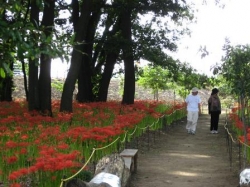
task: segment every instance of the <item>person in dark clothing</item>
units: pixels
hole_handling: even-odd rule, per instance
[[[211,95],[208,100],[208,107],[209,113],[211,117],[210,124],[210,130],[212,134],[216,134],[218,133],[218,129],[219,117],[221,113],[221,104],[220,100],[218,96],[219,90],[217,88],[213,88],[212,91]]]

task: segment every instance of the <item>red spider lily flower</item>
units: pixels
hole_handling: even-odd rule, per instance
[[[92,140],[93,139],[100,142],[106,142],[107,140],[107,136],[103,135],[99,135],[95,134],[97,135],[93,134],[92,136]]]
[[[9,175],[8,179],[11,180],[17,180],[19,177],[18,173],[14,172],[13,172]]]
[[[240,142],[245,142],[245,140],[244,136],[239,136],[238,138]]]
[[[128,127],[133,127],[141,121],[144,116],[143,114],[134,114],[128,113],[130,114],[116,116],[116,119],[114,120],[114,124],[121,124],[120,126],[121,128]]]
[[[1,126],[0,128],[0,132],[4,132],[8,130],[9,129],[5,126]]]
[[[57,177],[58,176],[52,176],[51,179],[53,181],[55,181]]]
[[[235,121],[237,118],[238,120],[238,115],[234,113],[230,113],[229,115],[229,119]]]
[[[25,148],[21,148],[20,153],[21,154],[27,154],[27,149]]]
[[[87,140],[92,138],[92,134],[89,132],[84,134],[83,134],[81,138],[82,143],[83,142]]]
[[[27,147],[31,144],[28,142],[19,142],[18,145],[20,147]]]
[[[21,176],[29,174],[30,172],[29,168],[22,168],[14,172],[19,176]]]
[[[81,137],[82,137],[82,135],[86,134],[87,130],[85,127],[73,127],[69,129],[66,133],[66,137],[71,137],[69,138],[77,139]]]
[[[68,160],[63,163],[65,169],[66,168],[70,168],[75,166],[72,160]]]
[[[39,139],[37,139],[33,142],[37,145],[39,145],[41,142],[41,140]]]
[[[56,164],[54,170],[55,171],[59,171],[65,169],[65,167],[64,162],[60,162]]]
[[[230,110],[234,113],[236,113],[239,108],[238,107],[234,107]]]
[[[74,160],[80,155],[80,151],[75,150],[73,151],[72,152],[72,153],[65,155],[65,159],[70,160]]]
[[[37,128],[40,130],[43,130],[44,129],[43,125],[39,124],[38,126],[37,124]]]
[[[45,156],[52,155],[56,153],[56,151],[54,147],[49,147],[45,145],[43,146],[38,147],[40,148],[39,154]]]
[[[10,164],[17,162],[18,158],[16,156],[12,156],[8,158],[7,159],[7,163]]]
[[[57,114],[57,119],[56,117],[58,123],[59,122],[65,122],[63,123],[67,122],[70,122],[72,120],[73,114],[74,113],[63,113],[61,112]]]
[[[115,130],[117,129],[111,126],[106,126],[108,127],[103,127],[103,134],[106,134],[108,136],[114,136],[118,135],[117,131]]]
[[[29,138],[29,136],[25,134],[26,135],[22,135],[21,138],[23,140],[25,140]]]
[[[243,129],[244,127],[243,122],[239,120],[238,120],[235,125],[238,129]]]
[[[57,146],[58,149],[65,150],[69,148],[69,145],[65,143],[61,142],[63,143],[61,143],[58,145]]]
[[[19,172],[23,174],[24,175],[26,175],[30,173],[30,172],[29,168],[22,168],[18,170],[20,171]]]
[[[8,148],[16,148],[18,145],[19,144],[15,142],[10,140],[11,141],[6,142],[5,146]]]
[[[48,127],[42,131],[41,132],[40,137],[39,135],[39,139],[43,140],[47,140],[48,138],[55,137],[60,134],[60,127],[58,126],[54,126],[52,127]]]
[[[77,109],[74,113],[60,113],[58,108],[56,111],[54,118],[41,116],[36,112],[31,113],[18,107],[18,112],[16,109],[9,114],[5,114],[6,116],[13,115],[6,120],[7,123],[0,123],[4,125],[0,129],[0,133],[4,133],[3,135],[8,137],[11,141],[4,143],[0,151],[4,151],[10,148],[18,148],[15,152],[16,154],[27,154],[27,150],[30,150],[33,157],[28,162],[32,165],[26,169],[20,169],[15,172],[13,172],[8,176],[13,180],[28,173],[42,172],[50,174],[51,180],[57,180],[52,172],[67,169],[67,171],[71,171],[82,166],[81,162],[77,161],[83,161],[81,152],[75,151],[65,154],[65,149],[70,149],[69,142],[79,144],[84,141],[92,143],[93,142],[100,146],[104,145],[104,143],[97,144],[100,142],[112,141],[113,137],[124,133],[127,129],[132,128],[132,129],[147,115],[158,117],[162,114],[155,112],[155,109],[160,102],[143,102],[135,101],[135,104],[127,106],[121,105],[120,102],[97,103],[83,104],[74,103],[74,107]],[[15,136],[21,141],[17,143],[10,138]],[[3,155],[5,163],[7,161],[6,155]],[[182,106],[175,104],[175,109]],[[53,105],[59,107],[59,103],[58,102]],[[14,129],[17,134],[12,133]],[[29,140],[33,142],[23,142]],[[31,145],[31,149],[27,147]],[[20,117],[20,112],[23,115]]]
[[[30,173],[34,173],[39,169],[35,166],[32,166],[30,168],[29,166],[29,171]]]
[[[56,158],[49,158],[51,159],[47,160],[46,164],[44,166],[44,171],[53,171],[62,170],[66,167],[60,167],[60,170],[58,167],[61,163],[62,162],[58,163],[56,160]]]
[[[15,183],[13,184],[11,184],[10,187],[22,187],[21,184]]]

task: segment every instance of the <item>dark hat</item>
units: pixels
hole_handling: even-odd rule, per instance
[[[213,88],[212,91],[211,95],[217,94],[219,91],[217,88]]]

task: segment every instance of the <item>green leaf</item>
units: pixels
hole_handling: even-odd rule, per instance
[[[4,63],[2,64],[3,66],[4,74],[6,71],[5,77],[7,73],[8,76],[9,75],[13,74],[12,73],[12,70],[10,69],[9,64]]]
[[[5,78],[6,76],[5,72],[3,68],[0,68],[0,76],[1,78]]]

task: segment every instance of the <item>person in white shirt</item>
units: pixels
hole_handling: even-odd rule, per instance
[[[191,91],[191,94],[186,97],[185,101],[187,105],[187,121],[186,128],[188,133],[194,135],[196,131],[196,128],[199,115],[201,112],[201,99],[199,95],[198,94],[198,88],[194,87]]]

